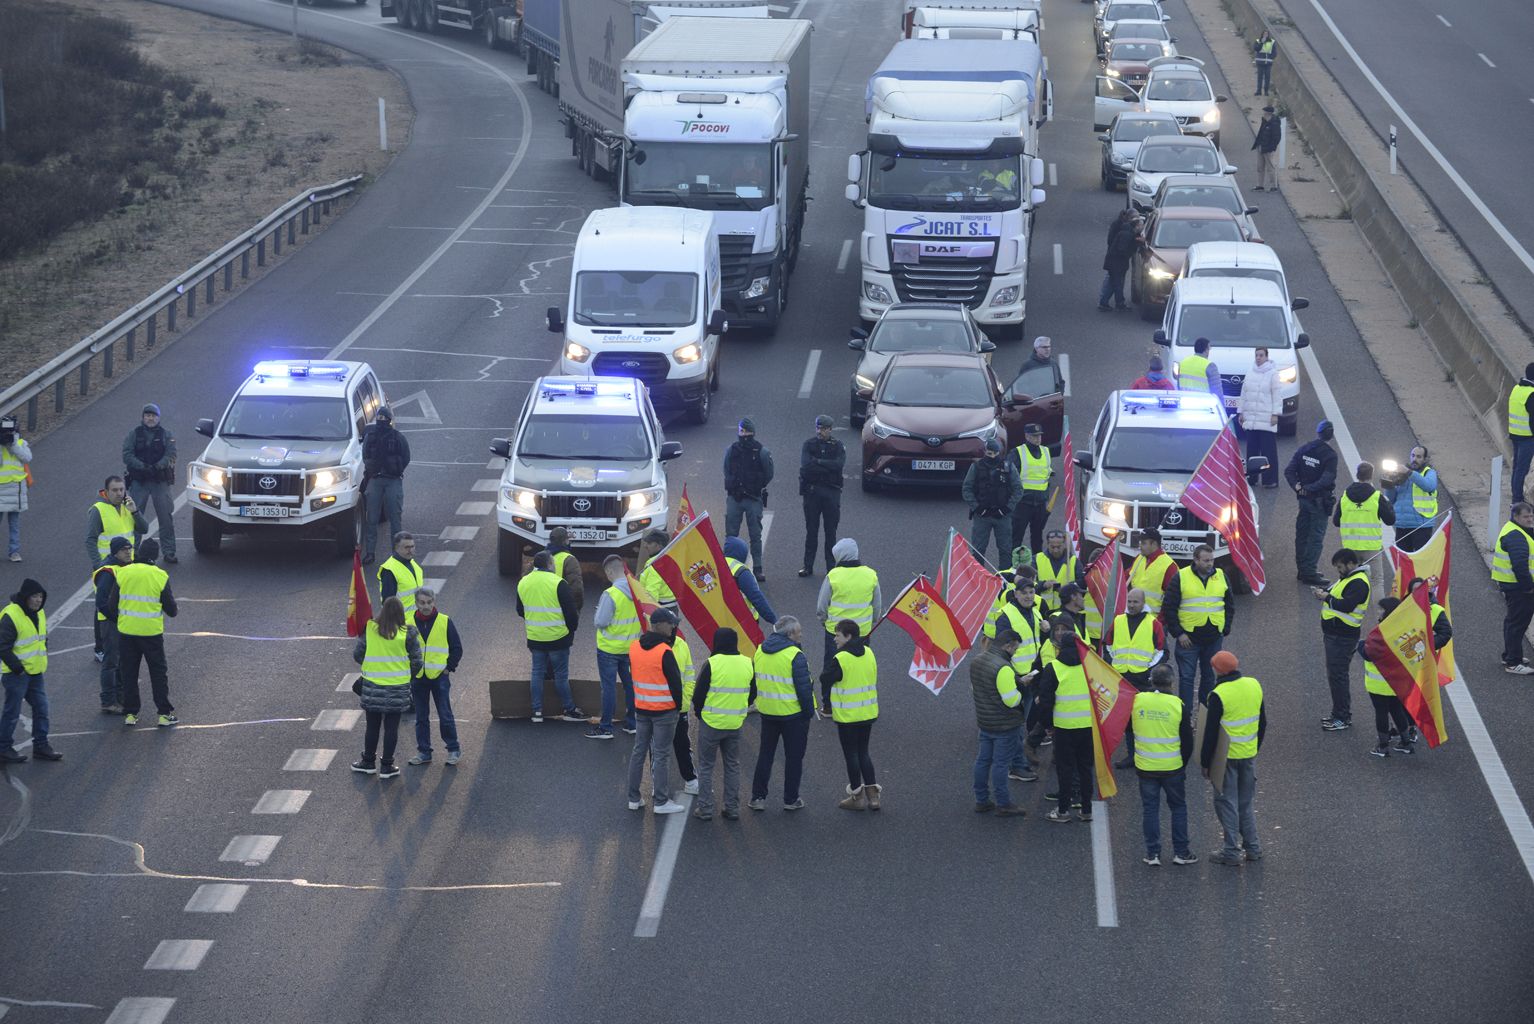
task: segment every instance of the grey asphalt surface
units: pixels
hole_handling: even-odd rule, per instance
[[[86,577],[76,526],[144,400],[160,401],[189,461],[197,416],[214,415],[256,358],[328,352],[412,276],[462,223],[470,226],[348,350],[378,368],[391,397],[425,389],[444,422],[412,426],[406,514],[424,553],[463,551],[457,567],[429,568],[469,648],[454,690],[465,762],[411,770],[391,784],[347,772],[362,733],[313,730],[319,712],[356,706],[337,686],[353,667],[342,627],[347,569],[322,546],[233,538],[217,559],[194,555],[182,511],[183,558],[172,579],[185,608],[168,642],[181,729],[127,731],[95,712],[95,665],[84,610],[56,623],[49,678],[59,762],[8,769],[0,793],[0,999],[7,1021],[101,1021],[123,997],[176,998],[168,1021],[713,1019],[871,1021],[1123,1015],[1154,1022],[1261,1016],[1295,1021],[1526,1020],[1534,890],[1453,714],[1449,745],[1413,757],[1374,761],[1367,703],[1355,668],[1355,732],[1324,735],[1315,723],[1327,706],[1314,601],[1292,578],[1293,504],[1283,492],[1259,491],[1270,588],[1240,602],[1232,647],[1267,688],[1271,729],[1259,763],[1261,865],[1144,868],[1133,777],[1107,809],[1119,927],[1098,927],[1090,828],[1043,822],[1045,782],[1016,786],[1029,818],[1010,822],[970,811],[974,726],[965,671],[936,699],[903,675],[911,645],[893,629],[880,631],[881,718],[873,739],[886,810],[855,816],[834,807],[845,779],[832,725],[816,725],[806,765],[805,812],[749,814],[740,823],[687,821],[657,938],[632,937],[665,821],[623,810],[628,744],[583,742],[579,726],[491,721],[484,681],[527,671],[511,583],[495,575],[493,519],[457,514],[491,471],[486,450],[556,351],[540,311],[558,299],[578,219],[612,197],[575,170],[549,98],[524,84],[521,61],[447,33],[433,41],[377,25],[376,8],[304,10],[308,31],[397,66],[419,111],[412,144],[344,218],[40,445],[22,566],[3,566],[7,591],[26,573],[46,582],[55,611]],[[669,428],[686,449],[673,474],[702,509],[723,510],[717,463],[738,416],[751,415],[779,463],[766,565],[774,605],[811,621],[817,581],[795,579],[803,534],[793,496],[793,455],[820,411],[845,420],[857,267],[835,270],[842,242],[858,233],[862,216],[840,197],[846,152],[861,145],[861,89],[894,32],[893,4],[809,2],[815,23],[811,222],[785,322],[777,337],[730,336],[713,423]],[[1124,199],[1100,191],[1090,113],[1089,7],[1064,3],[1049,11],[1047,49],[1058,92],[1043,146],[1059,177],[1038,220],[1029,333],[1049,333],[1070,358],[1076,423],[1141,371],[1151,325],[1094,311],[1103,230]],[[1281,199],[1257,193],[1263,233],[1284,258],[1323,368],[1365,455],[1403,454],[1412,433]],[[1501,607],[1461,530],[1454,605],[1461,670],[1519,793],[1534,793],[1529,684],[1497,671]],[[891,593],[915,572],[934,570],[948,526],[965,522],[957,495],[862,494],[856,435],[840,430],[851,451],[842,522]],[[160,940],[213,940],[200,969],[185,974],[142,969]],[[198,885],[223,880],[252,886],[232,914],[184,913]],[[1205,855],[1219,842],[1206,785],[1189,780],[1194,849]],[[218,859],[234,835],[281,835],[270,861],[253,867]],[[195,7],[285,28],[285,7],[196,0]],[[312,791],[292,817],[250,813],[267,789]],[[1224,145],[1251,186],[1250,132],[1227,122]],[[283,771],[291,751],[336,749],[326,772]],[[823,352],[808,400],[796,397],[809,351]],[[1207,58],[1178,3],[1179,48]],[[1004,374],[1024,358],[1025,344],[1005,343],[995,357]],[[595,672],[587,618],[573,670]],[[450,525],[482,527],[468,544],[436,539]],[[22,1005],[15,1000],[88,1003],[94,1010]],[[1307,389],[1301,422],[1323,415]],[[1059,243],[1065,272],[1053,275],[1049,246]],[[490,194],[520,154],[507,189]]]
[[[1527,74],[1527,48],[1534,35],[1534,8],[1514,0],[1477,0],[1473,3],[1447,4],[1424,0],[1377,5],[1320,0],[1322,6],[1365,64],[1493,214],[1527,250],[1534,236],[1534,214],[1518,185],[1518,170],[1534,164],[1534,139],[1524,129],[1534,108],[1534,88]],[[1355,64],[1310,0],[1280,0],[1280,5],[1374,129],[1382,149],[1387,143],[1391,123],[1398,126],[1398,158],[1524,324],[1534,324],[1534,276],[1412,134]],[[1251,88],[1251,78],[1239,86]]]

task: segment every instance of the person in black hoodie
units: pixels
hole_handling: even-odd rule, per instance
[[[672,648],[678,621],[676,614],[661,607],[650,615],[650,629],[630,645],[629,655],[634,691],[634,707],[636,727],[635,743],[629,763],[628,810],[640,810],[644,807],[640,790],[646,756],[651,764],[653,811],[657,814],[678,813],[686,809],[684,805],[672,799],[669,787],[669,766],[678,717],[683,698],[681,671]]]
[[[4,694],[3,710],[0,714],[0,763],[21,763],[28,758],[14,748],[14,735],[24,700],[32,709],[33,752],[38,759],[56,761],[63,758],[48,742],[49,724],[49,708],[44,686],[47,661],[47,637],[46,616],[43,610],[47,597],[46,590],[35,580],[27,578],[0,613],[0,660],[4,667],[0,680]]]
[[[1047,728],[1054,726],[1054,754],[1056,763],[1058,808],[1045,817],[1058,822],[1068,821],[1070,808],[1076,805],[1081,820],[1090,822],[1093,793],[1093,765],[1092,732],[1091,728],[1067,727],[1055,721],[1057,695],[1062,682],[1062,672],[1070,671],[1080,676],[1081,663],[1072,616],[1063,612],[1054,619],[1052,640],[1058,651],[1056,658],[1045,665],[1036,678],[1037,695],[1029,716],[1028,727],[1031,735],[1037,738]]]

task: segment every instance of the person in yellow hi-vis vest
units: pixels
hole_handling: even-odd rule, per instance
[[[1132,706],[1133,764],[1137,773],[1142,804],[1142,829],[1147,852],[1142,862],[1155,868],[1161,865],[1160,805],[1164,796],[1171,813],[1174,864],[1184,866],[1196,863],[1199,858],[1190,849],[1186,800],[1185,770],[1193,749],[1192,726],[1179,698],[1171,692],[1178,677],[1170,665],[1158,663],[1149,674],[1149,686],[1136,694]]]
[[[882,612],[882,593],[877,572],[859,561],[860,552],[856,539],[843,536],[831,549],[837,563],[827,574],[821,585],[817,599],[817,615],[825,626],[826,642],[823,670],[831,665],[840,647],[835,640],[836,625],[845,618],[854,621],[859,627],[862,646],[870,646],[867,639]]]
[[[127,492],[126,486],[121,476],[113,475],[106,478],[97,501],[87,509],[87,530],[85,541],[90,566],[93,570],[107,560],[110,554],[110,541],[116,537],[125,537],[134,542],[148,530],[148,524]]]
[[[831,664],[821,675],[822,707],[830,709],[830,716],[836,724],[849,779],[845,798],[838,803],[841,808],[852,810],[880,810],[882,789],[875,781],[875,768],[869,752],[871,730],[878,716],[877,665],[873,652],[865,643],[858,622],[844,618],[835,624],[833,637],[837,652]]]
[[[1394,506],[1373,486],[1374,466],[1365,460],[1355,468],[1356,481],[1346,487],[1338,499],[1333,514],[1333,524],[1340,528],[1342,547],[1358,552],[1362,567],[1369,573],[1371,583],[1380,582],[1388,568],[1384,554],[1384,526],[1395,526],[1396,516]]]
[[[16,418],[7,414],[0,417],[0,519],[8,519],[7,555],[11,562],[20,562],[20,522],[22,513],[27,510],[30,479],[29,463],[32,459],[31,447],[20,435]]]
[[[757,697],[753,659],[739,653],[737,633],[728,627],[715,630],[711,655],[698,670],[691,696],[691,707],[699,718],[698,761],[697,766],[699,787],[694,816],[702,820],[712,820],[714,804],[713,771],[717,752],[723,760],[723,818],[733,821],[739,819],[740,739],[749,706]]]
[[[116,572],[133,561],[134,549],[131,539],[119,537],[111,540],[109,560],[95,570],[92,576],[94,590],[95,632],[98,646],[100,711],[104,714],[121,715],[120,645],[115,615],[108,614],[115,606],[117,587]]]
[[[1256,787],[1255,760],[1265,732],[1266,718],[1263,689],[1257,680],[1240,672],[1239,658],[1232,652],[1222,650],[1213,657],[1218,683],[1206,702],[1208,710],[1200,756],[1202,774],[1208,779],[1215,760],[1216,749],[1222,734],[1228,738],[1223,784],[1215,793],[1214,806],[1223,831],[1224,846],[1209,857],[1212,863],[1233,866],[1240,864],[1243,852],[1246,861],[1260,861],[1262,856],[1253,806]]]
[[[424,663],[421,641],[415,626],[407,621],[402,602],[397,596],[382,600],[377,616],[368,622],[353,651],[353,658],[361,667],[360,679],[354,684],[366,719],[363,755],[350,766],[355,773],[380,775],[384,779],[397,777],[401,772],[393,761],[400,717],[412,701],[410,680],[423,672]],[[380,733],[382,737],[381,759],[374,760],[379,753]]]
[[[1037,694],[1029,720],[1030,733],[1036,733],[1052,727],[1054,739],[1053,745],[1057,776],[1058,807],[1045,815],[1047,820],[1058,823],[1070,822],[1072,807],[1076,808],[1079,821],[1091,821],[1094,787],[1091,696],[1069,614],[1055,619],[1052,638],[1059,654],[1042,669],[1036,680]]]
[[[41,584],[29,578],[24,580],[18,590],[0,612],[0,660],[4,666],[0,679],[4,694],[3,709],[0,713],[0,764],[24,762],[28,756],[15,750],[14,735],[23,702],[32,708],[33,755],[42,760],[57,761],[63,758],[49,743],[49,707],[44,686],[47,663],[47,622],[44,610],[47,594]]]
[[[439,730],[447,752],[446,765],[458,765],[462,755],[450,698],[452,673],[456,670],[463,655],[463,646],[456,625],[437,607],[435,590],[422,586],[417,591],[415,612],[408,618],[418,633],[424,655],[421,672],[411,680],[411,695],[415,708],[417,752],[407,763],[415,767],[429,764],[432,759],[431,732],[431,708],[435,705],[439,721]]]
[[[179,725],[168,691],[168,671],[164,643],[164,617],[176,617],[178,610],[165,571],[154,564],[160,555],[158,541],[146,537],[137,546],[134,561],[116,571],[117,588],[114,605],[107,613],[117,621],[124,726],[136,726],[141,705],[138,677],[141,660],[147,663],[159,727]]]
[[[752,659],[757,689],[756,704],[761,727],[758,754],[749,806],[754,811],[765,811],[773,764],[780,738],[784,749],[784,808],[787,812],[803,809],[805,805],[799,793],[810,723],[815,713],[813,685],[803,647],[802,626],[797,617],[785,616],[777,622]]]
[[[533,556],[532,570],[520,579],[517,586],[516,611],[525,621],[527,646],[531,655],[530,694],[532,709],[531,721],[537,725],[543,722],[542,704],[545,678],[552,675],[556,690],[563,707],[561,721],[582,722],[587,718],[574,703],[568,677],[570,651],[578,621],[578,613],[568,584],[554,572],[554,561],[547,551],[541,551]]]

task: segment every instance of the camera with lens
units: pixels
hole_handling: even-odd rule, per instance
[[[18,420],[13,416],[0,417],[0,446],[9,446],[16,440]]]

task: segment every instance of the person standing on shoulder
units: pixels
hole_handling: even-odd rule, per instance
[[[1197,863],[1199,857],[1191,851],[1188,827],[1185,768],[1191,758],[1194,738],[1190,718],[1179,699],[1171,692],[1176,676],[1170,666],[1161,664],[1149,672],[1149,686],[1136,694],[1132,707],[1130,723],[1134,766],[1138,775],[1142,809],[1142,828],[1146,849],[1144,863],[1153,867],[1161,866],[1160,806],[1164,796],[1170,811],[1175,864],[1181,866]]]
[[[1428,449],[1419,444],[1410,450],[1404,477],[1383,487],[1382,492],[1394,509],[1396,532],[1396,546],[1406,552],[1418,551],[1430,538],[1434,529],[1433,520],[1437,517],[1439,509],[1439,476],[1429,463]]]
[[[634,683],[635,741],[629,764],[627,808],[633,812],[644,808],[641,792],[644,767],[647,757],[651,767],[652,809],[655,814],[681,813],[686,807],[672,798],[669,783],[669,766],[678,711],[683,698],[683,682],[673,647],[678,620],[675,614],[665,609],[659,609],[650,616],[650,629],[630,645],[629,656]]]
[[[1207,338],[1200,337],[1195,339],[1193,355],[1184,358],[1175,366],[1178,390],[1223,396],[1223,386],[1217,365],[1208,358],[1210,342]]]
[[[434,590],[423,587],[416,592],[416,609],[411,617],[422,646],[422,664],[420,672],[411,679],[411,694],[415,709],[417,752],[407,763],[413,766],[428,765],[432,760],[430,708],[435,704],[441,737],[447,750],[446,765],[456,766],[461,758],[461,750],[450,700],[451,676],[463,657],[463,646],[455,624],[436,607]]]
[[[1268,348],[1259,346],[1254,350],[1254,368],[1244,378],[1237,404],[1237,417],[1246,437],[1246,453],[1248,460],[1258,455],[1267,459],[1267,466],[1260,474],[1262,485],[1270,490],[1278,488],[1277,441],[1278,420],[1282,405],[1281,387],[1276,365],[1269,357]],[[1259,474],[1253,473],[1247,476],[1248,485],[1256,486]]]
[[[106,562],[110,555],[110,545],[113,538],[124,537],[136,546],[139,537],[148,531],[148,524],[130,495],[122,477],[113,475],[106,478],[98,499],[88,510],[85,544],[92,569]]]
[[[32,458],[31,446],[19,435],[17,419],[13,416],[0,416],[0,517],[8,518],[7,553],[10,562],[20,562],[20,524],[21,514],[27,510],[30,477],[29,464]]]
[[[1262,111],[1262,117],[1255,134],[1255,140],[1251,149],[1259,153],[1258,164],[1258,182],[1254,187],[1254,191],[1279,191],[1276,161],[1281,137],[1281,126],[1276,116],[1275,107],[1265,106]]]
[[[802,566],[798,573],[801,578],[813,575],[819,536],[823,527],[824,555],[828,571],[832,564],[832,553],[840,517],[840,506],[847,453],[844,443],[833,436],[834,420],[825,414],[815,418],[815,435],[802,443],[800,461],[800,493],[802,497],[806,536]]]
[[[1350,669],[1360,636],[1364,615],[1370,601],[1371,583],[1368,569],[1360,564],[1360,554],[1343,547],[1334,554],[1331,561],[1340,578],[1328,588],[1314,587],[1311,592],[1322,603],[1321,622],[1326,672],[1332,701],[1332,711],[1320,721],[1325,731],[1343,731],[1351,727]]]
[[[972,773],[976,813],[994,811],[1000,816],[1024,817],[1026,811],[1012,802],[1007,772],[1017,754],[1025,714],[1023,694],[1012,660],[1021,638],[1013,629],[999,630],[994,644],[983,653],[977,653],[971,660],[970,677],[979,733],[979,749]]]
[[[424,662],[421,642],[415,626],[409,623],[399,597],[383,599],[375,619],[369,621],[354,647],[353,659],[362,669],[356,686],[366,721],[364,747],[361,758],[350,766],[353,771],[362,774],[378,774],[383,780],[397,777],[401,772],[393,760],[401,715],[411,702],[410,680],[422,673]],[[382,739],[381,759],[378,760],[380,735]]]
[[[1339,527],[1343,547],[1358,553],[1362,565],[1373,582],[1384,576],[1384,527],[1395,525],[1395,509],[1373,485],[1374,465],[1364,460],[1355,469],[1356,482],[1348,485],[1337,501],[1333,515],[1333,524]]]
[[[415,595],[424,582],[424,571],[415,559],[416,541],[412,533],[402,531],[394,535],[392,555],[379,566],[377,573],[381,600],[397,596],[405,609],[407,620],[415,611]]]
[[[857,623],[844,619],[836,624],[834,638],[838,650],[831,664],[821,675],[822,706],[830,709],[831,718],[836,724],[849,780],[845,797],[837,805],[844,810],[881,810],[882,788],[875,782],[875,768],[869,751],[872,728],[878,716],[877,663],[873,652],[865,645]]]
[[[1330,420],[1321,420],[1316,427],[1316,438],[1297,449],[1284,470],[1285,480],[1295,492],[1299,504],[1295,528],[1295,552],[1298,581],[1314,586],[1326,585],[1327,581],[1316,569],[1321,555],[1333,502],[1337,465],[1337,452],[1330,444],[1335,433]]]
[[[743,560],[747,557],[747,542],[740,537],[732,536],[726,538],[722,545],[722,552],[725,556],[726,568],[739,587],[743,595],[751,606],[760,622],[769,624],[776,621],[776,613],[760,587],[761,575],[748,568]]]
[[[1256,70],[1256,90],[1253,95],[1268,95],[1271,87],[1271,74],[1276,52],[1276,43],[1269,31],[1265,29],[1253,43],[1254,62]]]
[[[1037,694],[1029,728],[1036,733],[1046,727],[1053,729],[1058,807],[1046,815],[1047,820],[1057,823],[1069,822],[1071,809],[1077,807],[1079,820],[1091,822],[1094,787],[1090,692],[1069,614],[1056,618],[1053,630],[1053,642],[1058,652],[1055,658],[1045,665],[1036,680]]]
[[[587,717],[574,703],[569,683],[569,656],[578,622],[578,615],[569,586],[553,572],[553,559],[545,550],[534,555],[531,571],[518,581],[516,611],[525,620],[527,645],[531,656],[530,691],[533,724],[543,723],[542,705],[545,679],[551,674],[563,708],[562,721],[585,722]]]
[[[1222,647],[1233,626],[1235,609],[1232,591],[1223,569],[1215,567],[1213,549],[1202,543],[1194,549],[1192,564],[1181,569],[1170,583],[1163,599],[1162,618],[1167,631],[1176,639],[1175,654],[1180,678],[1179,695],[1191,716],[1198,703],[1204,703],[1216,680],[1211,659]],[[1195,675],[1199,684],[1195,690]]]
[[[116,572],[133,561],[134,549],[130,539],[120,537],[112,539],[109,559],[93,573],[96,636],[101,648],[99,680],[101,714],[119,715],[123,713],[120,671],[120,646],[115,610],[118,605]]]
[[[738,439],[726,451],[723,462],[724,485],[727,496],[725,531],[727,538],[737,538],[743,518],[749,534],[753,573],[757,580],[766,580],[762,545],[762,517],[768,500],[767,489],[775,474],[771,453],[756,439],[754,422],[748,418],[742,418],[738,425]]]
[[[1534,669],[1526,663],[1523,652],[1524,637],[1534,616],[1534,505],[1519,501],[1512,506],[1511,519],[1502,527],[1494,547],[1491,575],[1501,592],[1506,606],[1503,628],[1503,650],[1502,661],[1507,674],[1530,675]]]
[[[749,806],[754,811],[765,811],[773,763],[780,737],[784,748],[784,810],[793,812],[805,806],[800,794],[803,763],[811,721],[815,710],[812,680],[802,648],[802,627],[797,617],[786,616],[777,622],[753,657],[753,669],[757,687],[756,704],[760,720],[759,753],[755,769]]]
[[[989,438],[984,443],[982,457],[971,464],[963,481],[961,494],[968,507],[971,522],[970,545],[975,556],[983,560],[990,540],[994,537],[996,545],[997,568],[1007,568],[1012,555],[1012,512],[1022,497],[1023,487],[1015,466],[1002,456],[1002,444],[997,438]]]
[[[1255,760],[1265,734],[1266,718],[1263,690],[1257,679],[1240,674],[1239,661],[1233,652],[1223,651],[1215,656],[1218,682],[1208,701],[1208,713],[1204,730],[1200,761],[1203,776],[1209,779],[1220,734],[1224,733],[1229,742],[1223,784],[1214,796],[1214,806],[1223,831],[1224,846],[1210,856],[1211,862],[1228,866],[1239,865],[1243,854],[1247,861],[1261,861],[1262,855],[1253,806],[1256,787]]]
[[[32,709],[33,756],[40,760],[57,761],[63,758],[49,743],[49,705],[45,689],[45,674],[48,662],[47,651],[46,590],[35,580],[27,578],[0,613],[0,662],[5,666],[0,681],[4,696],[0,719],[0,764],[24,762],[28,756],[15,750],[14,737],[23,701]]]
[[[689,706],[699,717],[698,766],[698,796],[693,816],[702,820],[712,820],[714,806],[713,769],[717,754],[723,760],[723,818],[731,821],[738,820],[740,777],[740,740],[749,705],[758,697],[752,658],[739,654],[737,633],[731,628],[721,628],[715,631],[711,655],[698,671]]]
[[[367,427],[362,436],[362,455],[364,466],[364,482],[363,564],[371,564],[375,557],[377,526],[381,516],[387,515],[391,538],[402,532],[403,476],[411,460],[409,443],[403,434],[393,427],[393,417],[390,408],[380,405],[376,412],[375,422]]]
[[[868,637],[882,612],[882,594],[877,572],[859,561],[859,548],[855,539],[849,537],[840,539],[832,549],[837,562],[823,580],[817,599],[817,616],[826,629],[826,643],[823,670],[831,665],[840,647],[836,640],[837,625],[844,620],[849,620],[857,624],[862,645],[868,647]]]
[[[1024,443],[1013,451],[1023,492],[1012,513],[1011,543],[1015,547],[1027,541],[1032,553],[1042,549],[1044,532],[1049,516],[1048,496],[1050,483],[1054,475],[1051,450],[1044,445],[1042,423],[1030,422],[1023,427]]]
[[[580,561],[574,554],[569,545],[567,527],[555,526],[550,530],[548,543],[545,548],[553,559],[554,573],[569,585],[578,615],[582,609],[584,602],[584,585]]]
[[[158,531],[163,560],[167,564],[177,564],[173,497],[171,488],[175,481],[177,454],[175,437],[161,425],[161,412],[158,404],[150,403],[143,406],[140,424],[125,437],[122,448],[126,484],[137,508],[146,509],[152,504],[158,523]]]
[[[141,661],[147,663],[153,700],[158,714],[157,724],[162,727],[180,724],[169,698],[167,661],[164,645],[164,618],[178,615],[177,604],[169,586],[167,573],[154,564],[160,555],[158,542],[146,537],[137,547],[134,561],[116,570],[115,604],[106,614],[117,621],[124,726],[136,726],[141,704],[139,673]]]
[[[1513,460],[1511,480],[1511,493],[1513,502],[1525,501],[1526,478],[1534,458],[1534,411],[1534,361],[1526,365],[1524,376],[1510,390],[1507,408],[1507,432],[1513,451]]]

